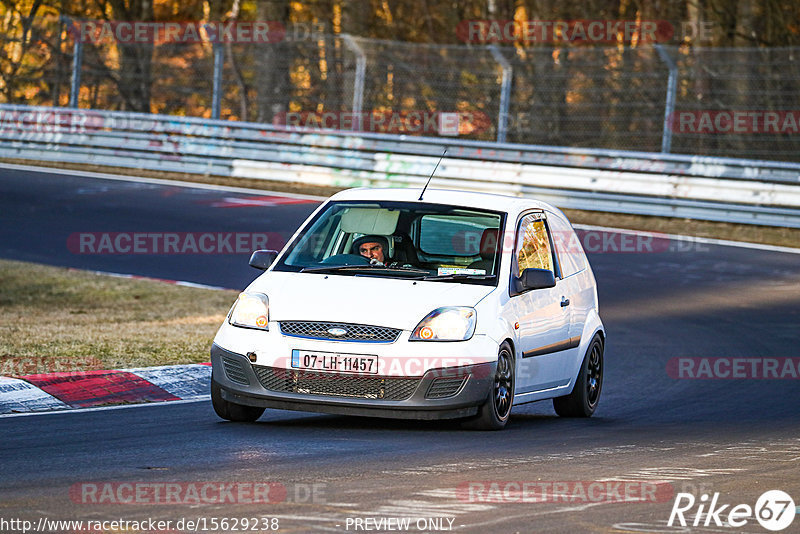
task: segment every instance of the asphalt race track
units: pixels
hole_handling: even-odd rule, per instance
[[[397,421],[269,411],[255,424],[232,424],[217,419],[208,401],[0,418],[0,518],[64,520],[171,520],[173,533],[201,530],[175,527],[176,521],[218,518],[278,518],[279,532],[385,532],[395,518],[412,518],[408,532],[453,528],[457,532],[766,532],[752,515],[741,527],[717,526],[713,517],[702,513],[693,527],[702,495],[718,494],[718,505],[730,505],[719,517],[724,521],[735,504],[754,505],[765,490],[782,489],[800,506],[800,377],[785,375],[785,379],[677,379],[670,376],[667,363],[674,358],[724,357],[734,359],[797,358],[800,338],[800,254],[681,241],[671,241],[656,252],[615,252],[611,247],[589,255],[599,285],[601,312],[608,334],[605,383],[598,413],[588,421],[557,418],[549,401],[516,408],[509,426],[502,432],[480,433],[461,430],[454,424]],[[265,232],[287,238],[317,203],[282,200],[280,194],[235,192],[0,169],[0,257],[112,272],[137,274],[241,289],[257,272],[247,266],[247,254],[82,254],[71,246],[70,235],[84,232]],[[274,484],[269,503],[255,503],[240,495],[232,502],[199,503],[185,499],[164,504],[125,503],[118,492],[98,505],[86,488],[122,488],[124,484],[213,483]],[[541,503],[513,491],[524,483],[568,487],[572,493],[593,483],[613,488],[606,498],[548,499]],[[698,503],[685,512],[688,527],[666,526],[678,492],[692,493]],[[623,502],[612,493],[637,484],[659,488],[648,502]],[[783,532],[800,532],[799,517]],[[246,532],[265,532],[263,524]]]
[[[2,246],[0,257],[78,268],[183,280],[241,289],[257,275],[257,271],[247,265],[249,251],[237,254],[235,241],[228,241],[229,247],[217,247],[224,253],[173,253],[156,255],[145,253],[91,253],[101,249],[99,237],[93,247],[81,247],[80,234],[115,233],[138,234],[151,233],[224,233],[238,235],[266,234],[267,238],[288,239],[302,220],[317,206],[319,202],[273,195],[232,193],[205,189],[155,185],[144,183],[79,178],[71,176],[0,169],[2,184],[0,242]],[[133,245],[124,240],[121,245]],[[246,198],[249,202],[236,202]]]

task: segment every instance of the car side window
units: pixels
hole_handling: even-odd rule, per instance
[[[561,272],[561,276],[565,278],[583,270],[586,268],[584,252],[579,238],[570,224],[566,220],[551,212],[547,212],[547,223],[549,224]]]
[[[526,268],[548,269],[554,272],[553,252],[544,217],[542,213],[533,213],[525,216],[520,222],[517,231],[515,253],[516,273],[520,274]]]

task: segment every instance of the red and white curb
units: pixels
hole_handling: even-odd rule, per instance
[[[210,389],[211,367],[209,363],[126,369],[49,373],[18,376],[0,376],[0,415],[7,414],[90,408],[95,407],[196,399],[208,396]],[[149,277],[137,275],[69,268],[70,271],[81,271],[100,275],[131,279],[157,281],[176,285],[214,290],[223,290],[227,288],[184,281]]]
[[[207,396],[210,388],[211,364],[186,364],[144,368],[36,374],[13,377],[0,377],[0,414],[72,409],[114,405],[183,400],[189,400]]]

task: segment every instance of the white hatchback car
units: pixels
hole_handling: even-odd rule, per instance
[[[352,189],[334,195],[314,212],[281,251],[254,251],[249,264],[265,271],[237,299],[216,336],[211,351],[213,371],[211,391],[214,409],[222,419],[253,422],[268,408],[385,417],[427,419],[460,418],[473,428],[500,429],[507,423],[512,406],[551,398],[558,415],[588,417],[596,410],[602,386],[605,333],[599,314],[595,278],[577,236],[563,213],[549,204],[522,198],[458,191],[408,189]]]

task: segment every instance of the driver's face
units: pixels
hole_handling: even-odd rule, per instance
[[[360,245],[359,249],[359,253],[363,256],[370,259],[375,259],[383,264],[385,258],[382,246],[380,243],[372,242],[367,242]]]

